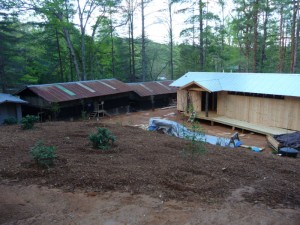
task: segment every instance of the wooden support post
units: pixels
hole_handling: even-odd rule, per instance
[[[206,92],[206,96],[205,107],[205,116],[208,117],[209,115],[208,116],[208,111],[209,101],[208,103],[209,99],[209,94],[210,93]]]
[[[214,121],[211,121],[211,126],[214,126]]]

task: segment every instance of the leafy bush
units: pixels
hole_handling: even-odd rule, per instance
[[[53,165],[54,164],[54,160],[56,157],[55,152],[56,148],[52,146],[45,146],[43,142],[43,141],[39,140],[41,141],[36,142],[34,146],[30,149],[30,153],[33,158],[36,162],[38,164],[42,166],[46,166],[48,167]]]
[[[116,138],[111,132],[111,131],[106,128],[100,128],[102,127],[98,128],[97,129],[97,133],[96,133],[89,135],[89,139],[92,143],[94,148],[105,150],[109,148],[109,146],[113,144],[115,142]]]
[[[21,123],[21,127],[24,129],[32,129],[34,125],[34,123],[38,121],[39,119],[39,117],[38,116],[28,115],[26,117],[22,118]]]
[[[9,117],[5,119],[4,120],[3,124],[7,125],[11,125],[19,123],[18,122],[18,120],[14,117]]]

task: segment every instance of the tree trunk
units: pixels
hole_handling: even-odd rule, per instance
[[[259,0],[256,0],[253,6],[253,21],[254,29],[253,52],[253,72],[256,73],[257,71],[257,60],[258,42],[258,16]]]
[[[128,8],[128,20],[129,24],[128,25],[128,43],[129,61],[129,81],[131,82],[135,82],[135,51],[134,46],[135,48],[134,37],[134,17],[133,12],[134,14],[134,5],[133,0],[127,0]]]
[[[7,82],[5,74],[4,64],[4,60],[2,55],[0,55],[0,80],[1,88],[3,93],[6,93],[7,89]]]
[[[268,34],[267,26],[268,22],[269,12],[269,0],[266,0],[265,16],[263,26],[263,34],[262,47],[260,62],[260,72],[262,72],[264,67],[264,62],[266,59],[266,42]]]
[[[142,81],[145,82],[147,78],[147,72],[146,57],[145,34],[145,19],[144,8],[145,10],[144,4],[144,0],[141,0],[141,4],[142,20]]]
[[[87,80],[86,71],[86,65],[85,50],[85,43],[84,36],[85,38],[85,33],[84,31],[81,35],[81,56],[82,72],[82,80]]]
[[[81,80],[81,73],[80,71],[77,57],[72,43],[68,29],[65,27],[63,27],[62,30],[64,38],[66,41],[67,46],[69,50],[70,56],[70,61],[73,61],[70,63],[71,77],[71,81],[75,80],[74,79],[72,69],[72,62],[73,63],[75,68],[77,79],[77,80]],[[67,12],[66,17],[67,23],[69,23],[69,15],[68,2],[69,1],[65,0],[65,4],[66,12]],[[64,22],[63,14],[61,13],[56,14],[56,15],[60,22]]]
[[[172,10],[172,0],[169,0],[168,8],[169,10],[169,36],[170,40],[168,41],[170,41],[169,46],[170,44],[170,68],[171,80],[175,79],[174,78],[174,72],[173,55],[173,27]]]
[[[114,46],[113,31],[112,25],[112,21],[111,20],[110,30],[111,46],[111,59],[112,67],[111,65],[112,72],[112,76],[115,77],[115,59]]]
[[[224,38],[225,39],[224,35],[225,29],[225,16],[224,12],[225,6],[225,2],[222,0],[220,1],[219,1],[221,5],[222,13],[222,21],[221,38],[221,50],[222,48],[221,57],[221,69],[224,73],[224,58],[225,42]]]
[[[297,18],[297,25],[295,39],[295,45],[294,60],[294,66],[293,70],[295,74],[296,73],[297,65],[298,67],[297,62],[297,58],[299,43],[299,39],[300,25],[299,10],[299,0],[297,3],[297,10],[298,8],[297,15],[298,15]]]
[[[296,39],[295,35],[296,31],[296,27],[297,11],[297,7],[296,0],[293,0],[293,14],[292,19],[291,36],[291,50],[290,67],[290,73],[294,73],[295,72],[294,68],[295,70],[294,64],[295,66],[295,56],[296,48],[295,50],[296,43],[295,39]]]
[[[134,27],[133,20],[133,16],[132,14],[131,29],[131,50],[132,66],[132,81],[135,82],[136,78],[135,63],[135,45],[134,41],[135,43],[134,36],[134,29],[133,31]]]
[[[68,31],[66,28],[63,28],[63,31],[64,37],[66,41],[68,47],[70,51],[70,53],[72,57],[71,56],[74,65],[77,77],[77,80],[81,80],[81,75],[78,63],[77,57],[71,41],[69,32]]]
[[[129,62],[129,75],[128,79],[131,83],[132,82],[134,81],[133,77],[132,68],[132,64],[131,49],[131,28],[130,30],[131,25],[129,24],[131,23],[129,20],[128,29],[128,50],[129,58],[128,56],[129,60],[128,58]]]
[[[203,4],[202,0],[199,0],[199,26],[200,32],[199,37],[200,41],[199,52],[200,50],[199,55],[200,65],[200,71],[203,71],[204,69],[204,46],[203,29]]]
[[[55,29],[56,37],[56,41],[58,53],[59,58],[60,72],[60,81],[63,82],[64,82],[63,71],[62,62],[61,53],[59,40],[57,28]]]
[[[283,5],[281,5],[280,12],[280,25],[279,30],[280,34],[279,41],[279,57],[278,68],[278,72],[282,73],[283,72],[284,62],[284,24],[283,9]]]
[[[80,26],[81,36],[81,59],[82,69],[81,80],[85,80],[87,79],[86,74],[86,68],[85,61],[86,63],[85,54],[85,29],[83,19],[83,13],[84,13],[81,9],[80,5],[79,0],[77,0],[77,4],[79,12],[78,11],[79,17]]]

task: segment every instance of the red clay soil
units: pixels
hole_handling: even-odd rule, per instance
[[[73,192],[79,190],[87,192],[103,193],[109,191],[115,191],[136,194],[145,194],[155,197],[159,196],[163,200],[179,200],[195,202],[212,203],[221,202],[230,197],[233,191],[243,188],[243,198],[250,203],[261,203],[273,207],[285,206],[295,208],[300,207],[300,166],[298,158],[285,158],[270,154],[263,154],[252,152],[246,149],[235,149],[206,145],[206,152],[198,155],[192,155],[189,150],[189,142],[159,133],[146,131],[135,127],[113,124],[105,124],[95,121],[85,122],[50,122],[38,124],[33,130],[23,130],[18,126],[0,126],[0,178],[2,182],[13,182],[26,186],[34,184]],[[45,144],[57,147],[55,166],[49,169],[37,167],[29,156],[29,150],[37,140],[43,140]],[[87,137],[99,127],[107,127],[117,138],[115,145],[108,151],[94,150]]]

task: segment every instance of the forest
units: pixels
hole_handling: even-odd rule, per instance
[[[0,92],[13,92],[25,85],[110,78],[115,78],[127,82],[137,82],[164,79],[175,79],[190,71],[276,73],[299,73],[299,41],[300,23],[299,0],[234,0],[230,1],[220,0],[162,0],[155,4],[155,10],[165,18],[160,18],[161,23],[165,23],[168,36],[166,41],[158,43],[148,37],[148,28],[145,24],[149,16],[148,11],[152,0],[0,0]],[[185,14],[184,26],[180,33],[180,38],[175,38],[174,29],[177,25],[175,18]]]

